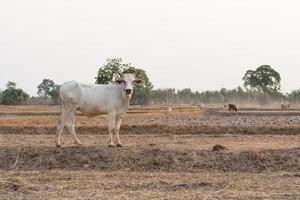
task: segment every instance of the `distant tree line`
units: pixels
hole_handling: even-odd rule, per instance
[[[228,90],[228,89],[223,88],[219,90],[211,91],[197,92],[199,91],[193,91],[189,88],[184,89],[180,90],[170,89],[162,89],[152,90],[150,94],[149,102],[152,104],[177,104],[182,103],[193,104],[224,103],[249,104],[265,104],[275,102],[280,102],[286,100],[290,100],[286,96],[282,94],[272,95],[267,95],[261,92],[246,90],[241,87],[236,87],[238,88]],[[300,91],[298,97],[300,101]]]
[[[35,97],[31,97],[24,91],[20,88],[17,88],[17,83],[10,81],[6,84],[6,89],[2,91],[0,91],[0,104],[5,105],[13,105],[34,104],[58,104],[58,97],[59,85],[55,84],[53,80],[47,79],[43,79],[42,83],[38,85],[38,90],[37,94],[40,96]]]
[[[300,103],[300,89],[296,90],[294,90],[290,93],[288,93],[286,94],[286,98],[289,102],[293,104],[298,103]]]
[[[133,104],[161,104],[184,103],[194,104],[203,103],[224,103],[228,102],[241,103],[265,104],[277,101],[289,100],[291,96],[290,94],[283,95],[285,94],[280,93],[281,85],[281,79],[280,74],[269,65],[263,65],[254,70],[248,70],[243,77],[244,84],[244,88],[240,87],[240,86],[235,89],[228,90],[224,88],[218,91],[205,91],[203,92],[193,91],[189,88],[178,90],[173,88],[165,89],[153,89],[153,85],[150,81],[145,71],[140,68],[133,67],[131,64],[124,64],[121,58],[115,58],[111,59],[108,59],[106,63],[100,67],[96,79],[96,84],[105,84],[113,82],[119,75],[119,71],[125,72],[141,72],[140,78],[144,80],[146,84],[145,87],[135,89],[133,98],[131,102]],[[293,99],[295,103],[296,96],[294,95]],[[294,91],[291,93],[294,94]]]
[[[125,73],[135,73],[137,77],[143,79],[145,83],[145,87],[136,87],[134,90],[134,94],[131,103],[143,105],[148,104],[180,104],[178,103],[195,104],[222,103],[253,104],[264,104],[287,101],[291,103],[300,103],[300,89],[294,90],[290,93],[285,94],[281,93],[281,79],[280,74],[269,65],[263,65],[254,70],[248,70],[243,77],[244,87],[238,87],[234,89],[227,89],[223,88],[219,90],[211,91],[205,91],[201,92],[197,91],[193,91],[189,88],[178,90],[173,88],[165,89],[153,89],[153,85],[147,75],[146,71],[141,68],[135,67],[128,63],[123,63],[122,58],[111,58],[113,59],[108,59],[106,63],[100,67],[97,74],[95,84],[105,84],[112,83],[115,79],[119,77],[120,72]],[[59,104],[59,88],[60,86],[50,79],[43,79],[41,83],[37,87],[37,97],[31,97],[25,92],[21,88],[17,88],[17,83],[9,81],[6,86],[6,90],[0,91],[0,104],[7,105],[34,104]]]
[[[281,88],[281,79],[280,74],[269,65],[262,65],[256,69],[247,71],[242,79],[244,82],[244,88],[240,87],[240,86],[234,89],[227,89],[223,88],[219,90],[211,91],[202,91],[204,92],[193,91],[189,88],[184,89],[180,90],[170,89],[159,89],[151,91],[149,101],[154,104],[185,103],[194,104],[205,103],[203,104],[212,103],[226,103],[249,104],[259,104],[261,105],[270,103],[287,101],[293,104],[296,103],[300,103],[300,89],[294,90],[290,93],[284,94],[280,92]]]

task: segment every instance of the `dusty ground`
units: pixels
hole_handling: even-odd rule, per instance
[[[108,199],[299,199],[299,174],[285,172],[269,173],[251,173],[221,172],[216,171],[212,172],[200,172],[196,173],[184,172],[135,172],[123,170],[123,171],[108,171],[83,170],[79,171],[53,170],[46,170],[44,171],[10,171],[2,174],[6,183],[5,188],[5,193],[2,197],[6,199]]]
[[[0,107],[0,199],[300,199],[300,111],[260,110],[244,110],[237,113],[228,113],[218,110],[199,110],[186,106],[182,108],[177,106],[172,112],[167,112],[166,107],[136,108],[125,118],[121,133],[121,140],[124,144],[124,148],[107,148],[107,119],[105,115],[95,118],[89,118],[82,116],[77,116],[77,132],[84,146],[76,148],[66,130],[63,136],[64,144],[62,148],[56,148],[54,144],[54,137],[56,120],[55,107],[24,107]],[[221,145],[226,148],[217,152],[213,150],[214,145]],[[53,111],[53,116],[48,114]]]

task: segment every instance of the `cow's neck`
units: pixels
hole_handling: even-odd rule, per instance
[[[128,95],[130,96],[125,95],[126,97],[125,98],[125,102],[127,109],[129,108],[131,97],[132,99],[132,95]]]
[[[123,94],[123,105],[125,109],[126,107],[126,111],[129,107],[131,98],[132,98],[132,95],[129,95],[129,96],[125,94]]]

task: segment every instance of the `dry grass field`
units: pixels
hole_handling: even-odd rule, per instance
[[[76,130],[83,146],[77,148],[73,143],[69,133],[65,130],[62,139],[64,145],[60,148],[56,148],[54,141],[58,107],[52,106],[0,106],[0,199],[300,199],[300,110],[295,109],[282,111],[274,108],[246,108],[236,113],[230,113],[218,110],[216,105],[212,108],[199,110],[197,106],[187,106],[173,105],[170,112],[168,106],[136,106],[131,108],[121,128],[121,140],[123,144],[123,148],[107,148],[107,115],[90,118],[80,115],[76,116]]]

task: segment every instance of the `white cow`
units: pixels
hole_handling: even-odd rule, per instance
[[[116,143],[118,147],[122,146],[120,141],[119,134],[122,119],[127,112],[131,97],[134,85],[143,85],[143,80],[137,79],[135,74],[126,74],[122,74],[120,79],[117,79],[114,83],[105,85],[85,84],[79,83],[74,81],[63,84],[60,88],[59,95],[61,103],[61,115],[59,118],[57,127],[56,142],[57,147],[61,147],[61,135],[63,131],[63,127],[67,125],[69,131],[73,138],[75,144],[81,145],[81,143],[76,135],[74,127],[74,117],[76,110],[80,111],[88,116],[93,116],[105,113],[108,113],[109,123],[108,129],[109,135],[109,145],[110,147],[114,145],[113,140],[113,133],[116,133]]]

